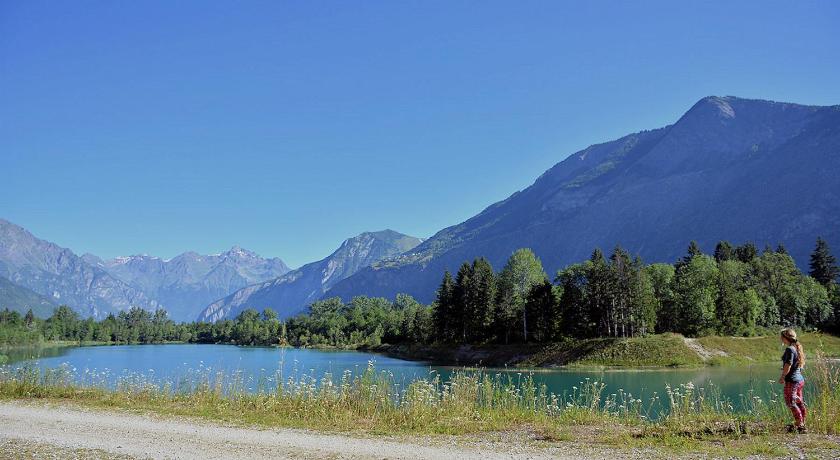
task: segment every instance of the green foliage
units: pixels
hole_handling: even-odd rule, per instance
[[[544,271],[542,263],[530,249],[523,248],[517,250],[511,255],[499,276],[499,305],[500,313],[498,317],[500,328],[505,331],[506,339],[514,332],[509,330],[509,325],[518,321],[521,326],[523,340],[527,342],[529,329],[527,310],[525,306],[530,290],[535,286],[542,283],[547,276]]]
[[[750,262],[757,257],[758,252],[756,246],[752,242],[748,242],[734,249],[734,253],[735,257],[740,261],[746,263]]]
[[[456,335],[455,326],[451,320],[454,316],[455,292],[454,281],[448,269],[444,274],[442,281],[438,289],[436,302],[434,310],[434,320],[436,337],[441,341],[447,342],[453,339]]]
[[[718,294],[716,302],[717,331],[722,334],[734,336],[750,336],[755,329],[757,318],[763,310],[761,301],[756,292],[746,282],[749,266],[737,260],[726,259],[719,262],[718,279]]]
[[[712,333],[716,322],[715,311],[715,302],[718,290],[717,282],[718,276],[718,268],[713,258],[704,255],[700,255],[691,258],[687,263],[680,265],[675,274],[673,291],[679,314],[677,321],[677,331],[690,336],[696,336]]]
[[[832,255],[829,247],[826,241],[818,237],[815,249],[811,255],[810,260],[810,276],[817,280],[823,286],[828,287],[836,282],[840,273],[840,269],[838,267],[836,258]]]
[[[727,241],[720,241],[716,246],[714,253],[714,257],[717,262],[720,262],[735,259],[735,250],[733,246]]]
[[[286,323],[289,345],[307,347],[307,346],[349,348],[364,346],[375,346],[384,343],[426,343],[433,335],[434,321],[431,307],[421,305],[408,295],[399,294],[393,303],[383,298],[354,297],[349,304],[344,304],[338,297],[316,302],[311,305],[309,314],[300,315],[291,319]]]

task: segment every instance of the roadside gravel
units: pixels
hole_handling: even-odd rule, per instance
[[[472,442],[467,446],[437,442],[415,442],[376,437],[353,437],[290,429],[262,429],[224,426],[201,421],[84,409],[62,406],[17,402],[1,402],[0,407],[0,442],[20,445],[35,452],[49,453],[49,446],[54,446],[57,453],[26,458],[101,458],[102,453],[114,454],[119,458],[190,459],[202,460],[221,459],[296,458],[362,458],[429,459],[452,458],[476,459],[539,458],[563,458],[562,452],[498,441]],[[80,451],[82,455],[61,455]],[[566,458],[580,458],[579,452]]]

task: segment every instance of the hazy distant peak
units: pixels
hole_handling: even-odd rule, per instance
[[[257,258],[260,256],[252,251],[245,249],[238,245],[234,245],[227,251],[219,255],[225,257],[229,257],[252,258]]]
[[[251,285],[209,304],[198,318],[203,321],[212,321],[226,317],[234,317],[246,307],[263,308],[274,308],[283,318],[291,316],[301,311],[311,302],[318,299],[325,291],[341,280],[374,263],[397,256],[417,246],[423,240],[389,229],[379,231],[365,232],[347,239],[329,256],[321,260],[307,264],[273,280]]]

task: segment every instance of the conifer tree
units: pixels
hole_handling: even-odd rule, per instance
[[[453,316],[454,296],[454,281],[448,269],[444,274],[443,278],[437,292],[436,304],[434,314],[434,321],[437,338],[440,340],[447,341],[453,339],[453,328],[454,320]]]
[[[596,334],[595,327],[585,297],[589,262],[571,265],[558,272],[554,282],[559,283],[561,291],[558,307],[560,334],[570,337],[580,338],[593,336]]]
[[[828,287],[837,280],[840,270],[838,267],[836,258],[832,255],[827,242],[818,236],[815,248],[810,257],[810,276],[817,280],[823,286]]]
[[[749,242],[737,247],[735,250],[735,255],[738,260],[745,263],[749,263],[758,256],[758,252],[756,247],[753,242]]]
[[[731,244],[727,241],[721,241],[717,243],[714,253],[714,257],[717,262],[721,262],[726,260],[730,260],[734,258],[734,249]]]
[[[532,287],[527,299],[525,308],[528,312],[528,317],[532,319],[529,324],[529,335],[539,342],[547,341],[553,338],[556,334],[558,330],[559,316],[557,312],[558,303],[555,293],[554,285],[546,278],[542,283],[537,284]]]
[[[467,338],[471,341],[483,341],[490,338],[492,325],[494,319],[496,295],[496,277],[491,265],[484,257],[474,260],[470,271],[469,286],[467,287],[465,307],[466,308]]]
[[[468,262],[464,262],[460,267],[456,275],[453,293],[452,315],[451,318],[457,326],[456,341],[462,343],[466,343],[467,339],[468,317],[469,312],[467,308],[471,286],[472,268]]]
[[[612,281],[612,274],[603,254],[599,249],[595,249],[592,254],[587,265],[585,297],[590,318],[596,323],[597,334],[603,336],[610,336],[613,330]]]

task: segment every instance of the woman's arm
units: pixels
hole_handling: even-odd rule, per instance
[[[784,363],[782,370],[782,373],[778,381],[781,385],[785,383],[785,378],[788,374],[789,373],[792,366],[791,363]]]

